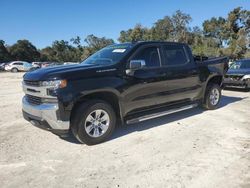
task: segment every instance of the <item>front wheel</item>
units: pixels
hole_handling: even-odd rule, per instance
[[[75,112],[75,114],[73,114],[72,122],[72,126],[71,127],[73,135],[76,137],[79,142],[84,143],[88,145],[92,145],[100,143],[104,141],[109,138],[112,134],[114,130],[116,122],[116,116],[112,106],[107,103],[103,101],[98,100],[94,100],[82,104]]]
[[[217,109],[220,101],[221,99],[221,89],[219,85],[217,84],[209,84],[207,87],[204,100],[204,104],[203,105],[205,109],[212,110]]]
[[[18,71],[18,69],[16,68],[12,68],[11,71],[13,73],[17,73]]]

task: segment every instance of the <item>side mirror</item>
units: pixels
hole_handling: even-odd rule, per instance
[[[136,70],[141,68],[145,66],[146,65],[145,60],[131,60],[129,64],[129,69],[132,70]]]

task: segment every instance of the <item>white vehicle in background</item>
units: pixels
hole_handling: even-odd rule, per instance
[[[79,62],[64,62],[63,65],[68,65],[79,64]]]
[[[37,68],[41,68],[41,66],[42,62],[32,62],[32,67]]]
[[[21,71],[25,71],[25,72],[30,70],[32,68],[32,64],[28,63],[29,62],[19,61],[16,61],[12,62],[5,66],[5,70],[8,71],[15,72],[13,73]]]

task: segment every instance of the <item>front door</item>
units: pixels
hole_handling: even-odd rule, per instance
[[[150,45],[137,50],[130,60],[145,60],[145,67],[135,71],[134,72],[133,76],[127,76],[127,83],[125,87],[123,95],[124,113],[125,114],[132,111],[136,111],[145,110],[155,105],[159,102],[158,100],[163,89],[163,83],[165,78],[165,74],[162,70],[161,66],[162,60],[160,52],[160,46],[156,45]]]

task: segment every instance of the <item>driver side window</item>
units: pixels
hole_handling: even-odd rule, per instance
[[[145,48],[138,52],[140,53],[136,54],[134,58],[132,59],[140,60],[144,60],[146,65],[144,66],[147,67],[160,67],[160,58],[158,52],[157,47],[147,47],[149,48]]]

